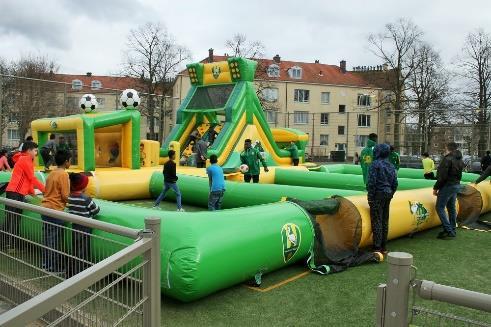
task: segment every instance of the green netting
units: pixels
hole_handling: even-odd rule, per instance
[[[197,88],[195,92],[186,109],[216,109],[225,107],[226,104],[235,86],[234,84],[230,84],[226,85],[217,85],[213,86],[201,87]]]

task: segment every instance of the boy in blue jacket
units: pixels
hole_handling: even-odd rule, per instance
[[[389,161],[390,147],[386,144],[377,144],[374,149],[374,160],[369,168],[367,181],[368,201],[370,208],[371,224],[373,235],[373,250],[385,254],[387,253],[386,245],[388,232],[389,210],[391,200],[398,186],[397,175],[395,168]]]

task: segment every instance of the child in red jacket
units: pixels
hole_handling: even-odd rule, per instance
[[[12,173],[11,179],[6,189],[6,198],[23,202],[25,201],[25,195],[35,195],[34,187],[42,192],[44,192],[44,185],[35,177],[33,160],[37,156],[38,150],[38,145],[34,142],[28,142],[30,141],[24,143],[23,150],[18,158]],[[8,249],[11,249],[15,247],[16,239],[15,235],[19,235],[20,217],[21,219],[22,210],[15,207],[5,205],[6,213],[6,231],[11,236],[6,239],[7,243],[3,245]]]

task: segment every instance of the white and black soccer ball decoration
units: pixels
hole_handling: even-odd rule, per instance
[[[81,98],[79,102],[79,106],[85,113],[89,113],[94,112],[97,108],[98,104],[96,96],[92,94],[84,94]]]
[[[136,109],[140,103],[140,99],[138,94],[136,90],[132,89],[127,89],[122,92],[120,99],[121,104],[123,108],[128,109]]]

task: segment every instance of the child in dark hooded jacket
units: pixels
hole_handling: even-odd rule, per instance
[[[370,208],[371,223],[373,235],[373,247],[374,251],[379,251],[385,254],[387,251],[386,246],[388,230],[389,210],[391,200],[398,186],[396,171],[393,165],[389,162],[388,158],[390,153],[390,147],[386,144],[377,144],[374,149],[374,160],[369,168],[367,182],[368,200]]]

